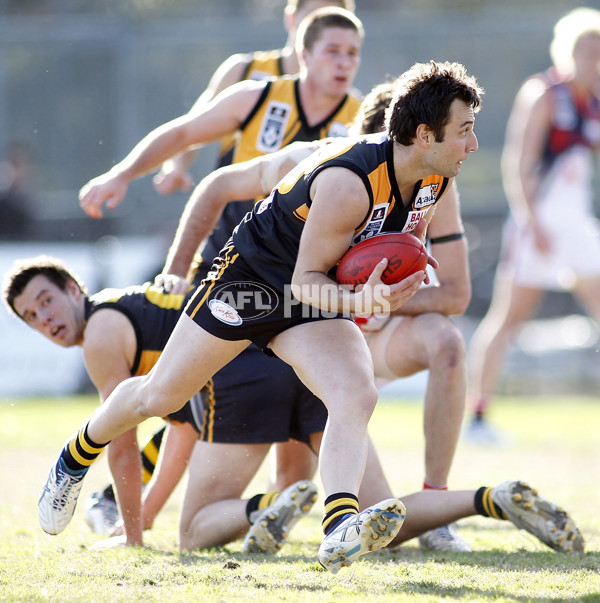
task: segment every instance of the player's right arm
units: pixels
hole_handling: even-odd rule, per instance
[[[88,374],[98,391],[102,404],[120,383],[131,376],[130,368],[133,363],[137,346],[134,329],[129,320],[120,312],[110,309],[101,309],[92,315],[86,326],[83,350],[85,364]],[[110,441],[108,448],[108,458],[126,534],[127,545],[142,545],[142,501],[141,463],[135,428]]]
[[[383,260],[378,264],[360,292],[352,292],[340,286],[327,275],[349,248],[356,227],[364,221],[370,206],[368,193],[359,175],[344,167],[328,167],[316,176],[311,187],[312,204],[303,231],[291,285],[293,295],[300,301],[325,311],[368,314],[385,312],[396,309],[412,297],[425,278],[425,272],[417,272],[396,284],[388,286],[381,281],[381,276],[387,264],[387,260]],[[421,236],[420,230],[416,235]]]
[[[125,158],[104,174],[95,178],[82,187],[79,194],[80,206],[92,217],[98,218],[102,216],[101,209],[105,202],[111,210],[123,200],[131,181],[144,175],[160,166],[162,162],[185,149],[213,142],[238,129],[256,103],[266,83],[246,81],[231,87],[218,96],[201,111],[193,115],[187,114],[160,126],[151,132],[139,142]]]
[[[221,92],[230,86],[242,80],[244,72],[252,58],[247,54],[234,54],[222,63],[212,76],[206,89],[197,99],[188,113],[193,115],[200,111]],[[193,162],[196,154],[195,150],[191,149],[177,155],[164,162],[160,170],[152,180],[156,191],[163,195],[171,194],[179,190],[186,192],[190,190],[193,185],[193,178],[189,173],[189,169]]]
[[[155,278],[155,285],[163,287],[166,291],[176,293],[185,293],[189,285],[189,270],[197,250],[213,230],[226,204],[231,201],[240,201],[268,196],[273,188],[281,178],[301,160],[318,148],[319,143],[296,142],[274,153],[255,158],[244,162],[223,167],[206,176],[198,185],[187,203],[179,223],[173,243],[170,247],[165,265],[161,273]]]

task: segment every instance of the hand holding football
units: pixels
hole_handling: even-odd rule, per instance
[[[388,263],[382,275],[381,280],[388,285],[396,283],[416,272],[425,270],[428,262],[428,255],[424,246],[417,237],[409,233],[390,232],[381,234],[364,240],[349,249],[340,261],[337,268],[336,277],[338,283],[345,285],[358,285],[365,284],[377,264],[384,258],[388,258]]]

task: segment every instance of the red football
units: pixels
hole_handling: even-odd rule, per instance
[[[424,246],[417,237],[409,233],[390,232],[381,234],[364,240],[349,249],[339,262],[337,269],[336,276],[338,283],[346,285],[357,285],[366,283],[376,265],[384,258],[388,258],[388,264],[381,277],[383,282],[387,284],[397,283],[415,272],[425,270],[427,263],[428,255]]]

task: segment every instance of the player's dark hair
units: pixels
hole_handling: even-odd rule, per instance
[[[377,85],[364,97],[352,126],[352,131],[362,135],[383,132],[385,124],[385,113],[392,99],[395,88],[395,82],[390,81]]]
[[[385,126],[391,140],[406,146],[412,145],[419,124],[424,124],[430,128],[437,143],[444,140],[444,129],[450,118],[450,108],[455,99],[460,100],[477,112],[481,104],[481,97],[484,92],[474,77],[468,75],[464,66],[458,63],[429,61],[429,63],[417,63],[399,77],[391,104],[386,114]]]
[[[364,37],[364,29],[361,21],[351,12],[342,8],[330,7],[324,7],[309,13],[302,21],[298,28],[296,40],[296,49],[299,53],[302,49],[311,50],[316,42],[320,39],[324,30],[333,28],[350,29],[356,31],[360,36],[362,41]]]
[[[2,285],[2,293],[5,304],[15,314],[20,317],[14,305],[15,298],[22,294],[29,282],[38,275],[43,275],[60,289],[65,291],[70,281],[74,281],[83,293],[87,293],[87,289],[81,282],[65,265],[61,260],[45,255],[15,261],[10,271],[5,274]]]

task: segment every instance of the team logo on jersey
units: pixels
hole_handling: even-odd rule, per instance
[[[389,210],[389,203],[384,203],[375,205],[368,221],[358,234],[357,234],[353,240],[353,244],[356,244],[364,240],[375,236],[381,232],[385,219]]]
[[[214,289],[213,298],[209,304],[211,312],[218,319],[233,326],[238,326],[246,322],[266,317],[274,311],[278,305],[278,295],[264,283],[237,281],[220,285]]]
[[[218,299],[212,299],[209,303],[209,307],[212,315],[223,323],[233,326],[238,326],[242,324],[242,320],[237,311],[228,304]]]
[[[282,144],[285,133],[285,129],[291,110],[290,105],[272,100],[268,105],[258,134],[257,149],[264,153],[270,153],[280,148]]]
[[[433,183],[420,189],[415,200],[413,204],[414,209],[419,209],[433,205],[436,201],[438,191],[439,187],[439,183]]]

